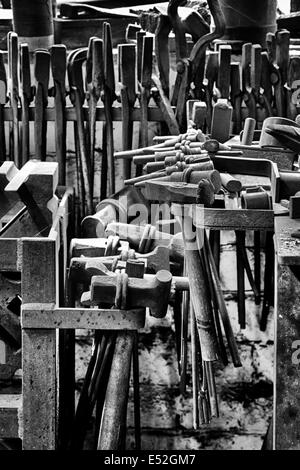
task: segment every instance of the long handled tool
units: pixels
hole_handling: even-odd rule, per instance
[[[100,98],[101,92],[103,85],[103,41],[95,37],[91,37],[89,43],[86,65],[87,101],[88,99],[89,113],[89,156],[91,168],[90,175],[91,183],[91,190],[93,191],[94,182],[93,179],[95,167],[95,157],[96,135],[96,118],[97,104]]]
[[[12,109],[12,115],[11,136],[10,136],[12,144],[10,148],[11,159],[15,162],[16,166],[20,169],[21,165],[19,142],[19,131],[18,110],[19,94],[18,71],[18,37],[16,33],[10,32],[7,37],[8,43],[8,62],[9,66],[8,70],[9,84],[9,90],[8,88],[10,104]]]
[[[77,180],[77,191],[79,202],[78,209],[76,212],[76,220],[75,224],[76,230],[80,227],[80,223],[86,212],[85,203],[85,194],[83,176],[81,168],[81,162],[79,152],[79,146],[77,126],[77,122],[73,121],[74,138],[75,156]],[[76,49],[68,54],[67,59],[67,70],[68,80],[70,87],[70,100],[75,109],[75,94],[71,90],[71,84],[73,83],[72,72],[71,63],[72,65],[72,57],[77,53],[78,49]],[[81,89],[84,94],[82,77],[80,82],[80,76],[79,75],[77,87]]]
[[[110,195],[115,193],[115,175],[114,152],[113,126],[112,111],[112,106],[116,98],[115,89],[115,80],[114,67],[112,43],[111,27],[109,23],[105,22],[103,25],[103,36],[104,58],[104,87],[102,96],[102,100],[104,104],[105,120],[105,125],[102,133],[105,135],[105,146],[103,145],[103,152],[105,147],[106,155],[106,164],[103,154],[102,168],[103,166],[101,184],[101,199],[106,199],[107,192]],[[107,178],[106,173],[108,176],[108,189],[107,186]]]
[[[131,111],[134,105],[136,98],[136,46],[132,44],[119,45],[119,65],[121,86],[120,95],[121,93],[122,113],[122,128],[123,150],[128,150],[132,148],[132,143],[133,123],[131,119]],[[124,168],[124,179],[130,178],[131,170],[131,161],[129,160],[123,162]]]
[[[86,59],[87,53],[87,48],[77,50],[70,58],[69,63],[69,80],[71,91],[73,96],[76,114],[76,125],[78,141],[78,150],[84,186],[88,214],[93,214],[93,202],[90,175],[90,163],[86,147],[85,132],[83,110],[83,106],[85,98],[83,85],[82,70],[82,66]]]
[[[47,127],[47,122],[45,114],[48,101],[48,90],[50,66],[50,53],[43,50],[36,50],[34,57],[34,74],[36,82],[35,105],[35,119],[34,123],[35,145],[35,156],[42,161],[46,160]]]
[[[1,50],[0,53],[0,142],[1,140],[0,149],[0,160],[2,161],[6,160],[6,153],[5,132],[3,112],[3,108],[6,103],[7,99],[7,87],[6,72],[4,64],[3,56],[3,52]]]
[[[20,74],[21,96],[22,120],[21,134],[22,140],[22,166],[29,160],[30,151],[29,120],[29,107],[33,96],[31,84],[30,68],[30,64],[29,49],[27,44],[20,44]]]
[[[59,164],[59,185],[65,185],[66,181],[66,120],[65,116],[66,96],[65,82],[66,78],[66,47],[63,45],[55,45],[50,48],[52,74],[54,82],[55,110],[55,126],[56,148],[56,159]]]
[[[139,85],[140,95],[141,125],[141,143],[142,147],[148,147],[148,105],[150,97],[151,88],[152,66],[153,42],[153,36],[143,36],[142,54],[141,73]],[[137,165],[136,176],[142,175],[142,167]]]

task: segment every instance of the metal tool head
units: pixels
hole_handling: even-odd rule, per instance
[[[115,79],[114,68],[113,53],[112,42],[111,27],[108,22],[103,22],[103,37],[104,63],[104,74],[105,86],[109,89],[113,96],[115,96]]]
[[[83,74],[82,67],[84,62],[86,61],[88,48],[80,48],[73,51],[68,55],[67,60],[67,68],[69,84],[71,89],[76,88],[80,93],[81,99],[83,104],[85,98],[85,94],[83,78]],[[71,98],[72,100],[72,95]]]
[[[48,87],[49,78],[50,64],[50,54],[48,51],[44,50],[40,49],[42,50],[36,50],[34,54],[34,74],[36,82],[40,83],[47,87]]]
[[[66,94],[65,88],[66,72],[66,67],[67,55],[66,46],[62,44],[59,45],[55,45],[50,48],[51,63],[51,67],[53,79],[56,83],[60,85],[63,96]]]
[[[20,81],[22,93],[25,96],[31,101],[32,97],[31,79],[30,70],[30,62],[29,49],[28,44],[24,43],[20,45]]]

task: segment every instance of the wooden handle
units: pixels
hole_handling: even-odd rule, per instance
[[[140,83],[141,81],[142,64],[143,46],[143,39],[146,34],[146,31],[141,30],[136,32],[137,55],[137,78]]]
[[[262,66],[262,60],[261,56],[262,48],[259,44],[254,44],[251,49],[251,66],[250,83],[253,90],[258,93],[260,89],[261,82]]]
[[[218,83],[218,87],[222,98],[229,99],[230,81],[230,75],[231,49],[231,45],[222,45],[219,49],[219,60]]]
[[[241,61],[242,71],[242,76],[243,88],[246,89],[251,86],[250,85],[250,78],[251,74],[250,70],[251,58],[252,48],[252,44],[250,43],[244,43],[242,47],[242,57]]]
[[[289,50],[290,36],[290,32],[286,30],[281,30],[276,32],[276,62],[280,69],[282,80],[283,86],[287,80],[287,73],[289,61]]]
[[[252,118],[248,117],[249,118],[246,118],[244,126],[243,135],[241,144],[244,145],[251,145],[253,141],[254,133],[256,124],[256,120]]]

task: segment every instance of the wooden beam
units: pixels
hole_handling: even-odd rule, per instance
[[[72,329],[77,328],[81,329],[120,330],[128,329],[129,330],[135,330],[144,327],[145,321],[145,309],[135,309],[127,311],[109,309],[87,308],[55,308],[52,310],[45,308],[44,310],[40,304],[23,304],[22,309],[22,324],[23,328],[36,328],[51,329],[55,328],[62,329]]]
[[[22,329],[22,340],[23,352],[22,356],[23,382],[22,398],[23,404],[23,450],[54,450],[56,446],[57,422],[57,409],[56,402],[57,398],[56,381],[56,329],[41,329]],[[58,289],[56,284],[58,263],[56,257],[56,240],[44,238],[23,238],[22,243],[22,297],[24,304],[32,302],[43,302],[47,304],[58,304]],[[23,320],[23,315],[21,311],[21,324]]]
[[[3,439],[17,438],[21,437],[19,434],[19,423],[21,412],[21,406],[22,402],[21,398],[21,394],[0,394],[0,438]]]
[[[21,260],[20,243],[17,238],[0,238],[0,249],[1,267],[1,271],[12,271],[17,272],[21,271]]]
[[[245,209],[216,209],[204,208],[196,208],[193,221],[196,227],[217,230],[263,230],[274,231],[274,214],[273,210]],[[197,209],[198,209],[198,216],[197,213]]]

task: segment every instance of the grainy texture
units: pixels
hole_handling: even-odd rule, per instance
[[[23,375],[23,391],[22,396],[23,418],[23,449],[33,450],[55,449],[56,431],[56,330],[43,330],[23,329],[22,339],[23,351],[22,363]],[[56,253],[55,240],[43,239],[23,239],[22,290],[23,303],[34,302],[56,303],[55,271],[54,264]]]

